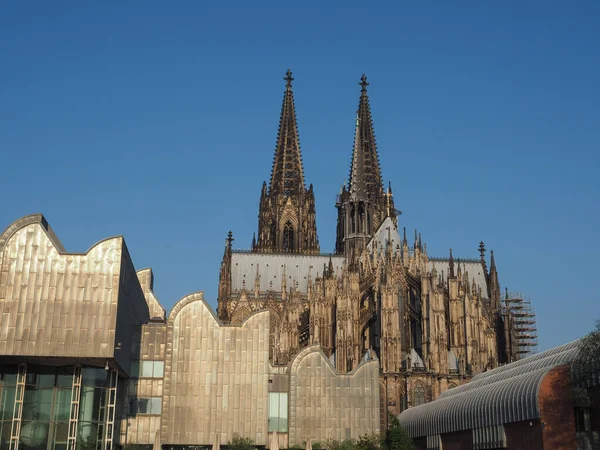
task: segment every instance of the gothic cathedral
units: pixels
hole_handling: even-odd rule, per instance
[[[253,239],[250,252],[235,250],[229,233],[221,266],[218,299],[218,316],[223,322],[239,324],[255,311],[269,310],[271,315],[270,354],[273,365],[285,364],[303,347],[318,343],[337,371],[353,371],[363,359],[378,358],[380,364],[382,425],[387,421],[386,409],[392,413],[433,400],[442,392],[467,381],[474,375],[517,358],[511,337],[514,333],[511,317],[501,307],[498,276],[492,251],[488,270],[483,241],[479,246],[479,258],[454,258],[451,250],[447,258],[429,257],[421,236],[415,230],[414,241],[409,245],[405,228],[400,236],[391,185],[385,188],[380,167],[367,89],[367,78],[362,76],[349,180],[337,197],[336,207],[338,212],[335,254],[321,254],[316,226],[315,201],[312,184],[306,189],[295,111],[291,73],[288,69],[273,165],[269,184],[263,183],[259,204],[258,232]]]

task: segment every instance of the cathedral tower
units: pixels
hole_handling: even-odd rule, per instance
[[[368,83],[366,77],[363,73],[360,84],[361,94],[357,113],[354,144],[348,184],[343,186],[336,204],[338,212],[336,247],[336,253],[345,254],[351,268],[360,256],[361,251],[366,245],[387,216],[391,216],[396,223],[395,213],[391,191],[391,187],[384,191],[378,157],[367,89]]]
[[[301,155],[292,87],[292,72],[288,70],[285,79],[286,83],[275,153],[269,186],[264,181],[262,189],[259,208],[258,239],[253,241],[252,248],[253,252],[268,253],[280,252],[291,253],[319,254],[319,246],[316,228],[316,218],[314,194],[312,184],[307,191],[305,186],[302,159]]]

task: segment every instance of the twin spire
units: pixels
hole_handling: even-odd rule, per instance
[[[259,209],[259,222],[257,239],[253,240],[252,251],[264,253],[293,253],[316,254],[320,252],[316,224],[316,210],[312,185],[306,190],[292,86],[293,79],[292,72],[289,68],[284,79],[286,83],[283,100],[274,158],[269,185],[263,184]],[[360,80],[361,94],[357,113],[354,148],[348,186],[343,188],[343,203],[356,203],[356,208],[348,206],[348,215],[352,209],[354,215],[346,220],[342,229],[338,226],[336,252],[343,252],[342,248],[347,239],[359,234],[364,242],[391,212],[394,211],[391,190],[384,194],[367,91],[368,82],[364,74]]]
[[[283,101],[269,188],[269,194],[282,194],[286,197],[294,196],[305,190],[305,185],[303,167],[292,86],[293,81],[292,72],[288,69],[285,77],[286,85]],[[354,196],[366,200],[373,200],[383,195],[383,185],[377,150],[367,89],[367,76],[363,74],[359,83],[361,87],[361,94],[357,113],[354,144],[348,187],[348,191]]]
[[[269,187],[269,194],[283,194],[284,197],[290,197],[298,194],[304,191],[305,187],[302,161],[296,116],[292,86],[293,79],[291,70],[288,69],[285,77],[286,85],[281,114],[276,147]]]

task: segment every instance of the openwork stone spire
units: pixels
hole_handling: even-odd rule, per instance
[[[264,253],[278,252],[293,253],[319,253],[319,246],[316,228],[316,217],[313,187],[305,188],[303,169],[292,88],[293,77],[291,71],[288,69],[285,79],[286,84],[270,181],[268,189],[265,181],[262,188],[259,210],[258,240],[252,247],[252,251]]]
[[[305,189],[302,160],[297,125],[293,93],[292,88],[292,72],[288,69],[285,79],[286,85],[281,113],[279,128],[269,188],[269,194],[276,194],[280,193],[287,197],[297,194]]]
[[[349,190],[352,196],[356,192],[357,194],[362,192],[369,200],[379,199],[383,194],[383,186],[377,150],[367,89],[368,83],[365,75],[363,74],[360,81],[361,93],[357,115],[357,126],[349,180]]]
[[[354,143],[348,185],[343,186],[337,201],[338,216],[336,246],[336,253],[345,254],[348,259],[348,267],[352,268],[355,264],[357,257],[386,218],[390,216],[397,223],[391,188],[384,192],[367,89],[368,83],[364,73],[360,80],[361,92],[356,120]]]

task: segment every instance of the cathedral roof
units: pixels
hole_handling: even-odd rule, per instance
[[[264,292],[271,289],[276,292],[280,292],[282,287],[282,280],[285,273],[285,286],[287,291],[297,283],[297,289],[302,293],[308,293],[308,283],[309,273],[313,283],[317,276],[322,276],[324,264],[328,266],[331,259],[335,274],[341,273],[345,256],[324,254],[318,255],[286,254],[282,253],[268,254],[232,250],[231,272],[232,294],[241,291],[245,287],[248,291],[253,291],[257,270],[260,277],[260,291]]]
[[[397,248],[403,244],[397,228],[391,217],[387,217],[382,223],[377,230],[367,246],[369,251],[373,251],[373,247],[376,246],[378,252],[387,250],[389,244],[391,247],[392,253],[394,254]]]
[[[455,265],[459,263],[463,272],[467,270],[470,284],[474,278],[477,287],[481,288],[482,293],[482,297],[487,298],[488,296],[488,290],[485,272],[482,262],[478,259],[454,258]],[[432,270],[434,266],[438,274],[440,274],[442,270],[444,273],[444,277],[446,277],[450,270],[449,265],[449,258],[443,258],[429,257],[428,267],[428,271]]]

